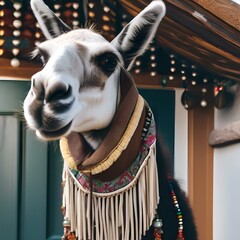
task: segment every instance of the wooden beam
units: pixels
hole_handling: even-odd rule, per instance
[[[195,2],[200,5],[208,11],[210,12],[230,25],[239,30],[240,30],[240,5],[232,1],[226,0],[192,0]]]
[[[8,59],[0,58],[0,79],[11,80],[30,80],[32,75],[39,71],[42,68],[31,62],[25,61],[21,61],[21,65],[18,67],[12,67],[10,63],[10,59]],[[152,87],[161,87],[162,85],[162,80],[163,76],[159,74],[155,76],[151,76],[149,75],[151,74],[142,72],[144,73],[137,74],[132,71],[131,73],[137,85]],[[175,76],[174,81],[167,81],[167,86],[165,87],[176,87],[181,88],[182,86],[182,82],[181,77],[182,76],[179,75]]]
[[[12,67],[10,63],[10,59],[8,59],[0,58],[0,79],[7,79],[22,80],[20,79],[26,80],[26,79],[30,80],[32,75],[41,69],[40,68],[40,67],[30,62],[26,61],[21,61],[20,63],[22,64],[18,67]]]
[[[189,159],[188,182],[189,196],[190,202],[193,209],[199,235],[199,240],[213,240],[213,150],[208,144],[208,137],[210,132],[213,128],[214,124],[214,110],[212,106],[208,106],[207,108],[197,108],[189,111],[188,122],[188,130],[189,134],[188,139],[189,143],[188,145],[189,153],[188,151]]]
[[[181,79],[181,75],[174,75],[174,80],[171,80],[173,81],[167,79],[167,82],[165,86],[163,86],[162,82],[163,78],[165,78],[168,76],[165,76],[158,74],[154,76],[151,76],[149,72],[142,72],[138,74],[134,73],[134,71],[131,71],[131,73],[136,84],[138,85],[152,87],[162,87],[179,88],[183,88],[183,82]]]

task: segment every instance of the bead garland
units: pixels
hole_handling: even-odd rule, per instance
[[[10,61],[12,67],[19,67],[20,65],[20,61],[18,57],[18,56],[20,52],[21,38],[20,39],[22,23],[21,19],[22,15],[21,10],[22,6],[22,2],[18,1],[14,1],[13,4],[14,11],[13,12],[13,18],[14,16],[13,25],[14,29],[13,34],[14,37],[12,41],[13,48],[12,49],[13,59],[12,57],[11,63]]]
[[[65,217],[64,218],[63,223],[64,233],[61,239],[64,240],[77,240],[75,233],[76,232],[72,232],[70,231],[71,225],[71,223],[69,219]],[[62,209],[64,216],[65,214],[65,209]]]
[[[172,182],[172,179],[169,175],[168,180],[169,181],[168,183],[170,190],[171,196],[177,213],[178,223],[178,232],[176,240],[185,240],[183,232],[183,218],[182,213],[180,208],[179,203],[177,199]],[[162,220],[156,214],[156,216],[153,223],[154,230],[153,234],[154,236],[154,240],[162,240],[163,235],[162,226]]]
[[[4,0],[0,0],[0,58],[4,53],[4,48],[3,46],[5,42],[4,35],[4,29],[5,25],[4,16],[4,10],[5,2]]]
[[[177,213],[178,221],[178,232],[177,239],[175,240],[185,240],[183,232],[183,218],[182,214],[177,197],[175,193],[174,188],[173,186],[171,177],[169,177],[169,185],[172,199]]]
[[[162,225],[162,221],[156,213],[156,215],[153,223],[154,231],[153,236],[154,234],[154,240],[162,240],[162,233],[163,235],[162,227],[163,223]]]
[[[73,12],[72,17],[73,17],[72,21],[73,29],[76,29],[80,27],[79,16],[79,12],[78,14],[79,8],[80,7],[78,2],[76,1],[75,0],[72,4],[72,10]]]

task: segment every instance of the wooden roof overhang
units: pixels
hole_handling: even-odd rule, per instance
[[[210,0],[211,1],[197,0],[193,1],[189,0],[165,0],[167,8],[167,12],[165,17],[161,23],[157,33],[157,40],[162,47],[165,47],[187,59],[190,59],[198,65],[214,73],[229,79],[240,81],[240,5],[228,0],[222,0],[218,1]],[[120,0],[121,4],[133,17],[150,2],[149,0],[145,1],[134,1]]]

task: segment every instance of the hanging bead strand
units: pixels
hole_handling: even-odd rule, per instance
[[[53,6],[55,14],[59,17],[61,17],[61,10],[62,6],[61,2],[57,1],[54,1]]]
[[[72,5],[73,12],[72,15],[73,16],[72,23],[73,29],[78,29],[80,27],[79,14],[79,8],[80,6],[78,2],[76,1],[74,1]]]
[[[109,40],[113,39],[114,38],[116,34],[116,29],[112,26],[115,26],[115,21],[116,16],[115,12],[111,10],[110,6],[105,3],[103,5],[102,25],[102,29],[105,37]]]
[[[207,88],[205,87],[204,86],[201,90],[202,95],[202,99],[200,103],[201,107],[205,108],[205,106],[206,108],[208,104],[206,100],[206,96],[205,98],[207,92]]]
[[[171,66],[170,69],[170,73],[168,74],[170,74],[168,78],[170,79],[168,80],[172,80],[170,81],[174,80],[174,74],[176,70],[176,65],[175,67],[176,62],[175,55],[174,54],[170,54],[170,62]]]
[[[18,1],[14,1],[13,4],[14,11],[13,14],[14,19],[13,22],[13,28],[14,26],[13,35],[12,45],[13,45],[12,51],[13,57],[11,61],[11,66],[14,67],[19,67],[20,65],[20,61],[17,56],[19,55],[20,49],[20,42],[21,44],[20,38],[21,32],[20,30],[22,26],[21,15],[22,17],[21,11],[20,11],[22,7],[22,2]]]
[[[89,0],[88,3],[88,22],[89,20],[92,24],[94,22],[95,16],[95,4],[93,0]]]
[[[178,225],[178,230],[177,239],[175,240],[185,240],[183,232],[183,218],[179,203],[176,195],[174,189],[172,182],[172,178],[170,176],[169,179],[169,184],[171,196],[175,207],[176,213],[177,211]]]
[[[35,46],[37,46],[40,42],[40,40],[42,36],[42,34],[38,23],[36,23],[35,26],[36,26],[35,39]]]
[[[141,61],[139,57],[135,62],[135,73],[138,74],[141,72]]]
[[[4,19],[4,10],[5,2],[4,0],[0,0],[0,57],[4,54],[4,50],[3,46],[5,42],[4,35],[4,28],[5,24]]]
[[[186,74],[186,70],[187,66],[185,63],[182,63],[181,66],[181,79],[183,82],[187,80]]]
[[[162,240],[162,233],[163,235],[162,227],[163,223],[162,225],[162,221],[157,214],[156,214],[155,218],[153,222],[154,232],[153,231],[154,239],[155,240]]]
[[[197,75],[197,72],[196,71],[197,67],[195,65],[191,65],[192,73],[192,79],[191,83],[194,87],[197,83],[196,79]]]
[[[150,76],[153,77],[157,75],[157,65],[156,52],[156,48],[155,43],[153,40],[152,43],[150,45],[150,69],[151,69]]]

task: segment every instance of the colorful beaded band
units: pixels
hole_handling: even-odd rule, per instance
[[[185,238],[184,239],[183,228],[183,218],[182,214],[177,197],[175,193],[171,178],[169,180],[169,185],[172,199],[177,213],[178,223],[178,231],[177,240],[184,240]]]
[[[177,213],[178,223],[178,232],[176,240],[185,240],[183,232],[183,217],[179,204],[177,197],[175,193],[172,181],[172,179],[169,175],[168,180],[168,184],[170,189],[170,193],[173,201],[173,203]],[[162,230],[162,221],[157,215],[153,223],[154,231],[153,236],[154,234],[154,240],[162,240],[163,234],[164,234]]]

